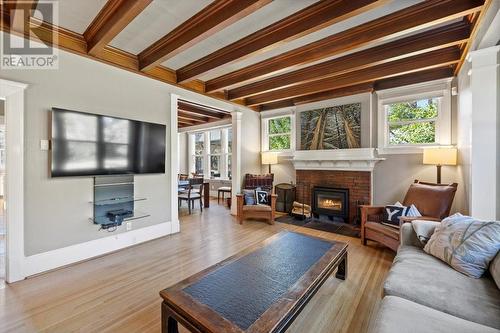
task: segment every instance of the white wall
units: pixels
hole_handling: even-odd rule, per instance
[[[92,178],[82,177],[51,179],[49,175],[49,152],[40,150],[40,140],[49,138],[49,130],[48,115],[51,108],[55,107],[166,124],[167,128],[167,137],[170,141],[170,106],[171,94],[176,94],[181,98],[232,111],[238,110],[254,114],[251,110],[201,95],[73,54],[63,51],[59,52],[59,70],[3,70],[0,74],[0,78],[28,84],[25,101],[25,222],[25,255],[29,256],[82,243],[125,232],[124,227],[119,228],[114,234],[98,230],[98,226],[92,224],[88,219],[92,216],[93,182]],[[171,187],[177,185],[171,184],[170,169],[171,159],[178,159],[177,155],[171,156],[167,140],[166,174],[136,176],[136,196],[149,198],[137,206],[152,215],[148,218],[134,221],[133,228],[135,229],[170,221],[171,217]],[[252,165],[251,157],[246,157],[247,161]]]

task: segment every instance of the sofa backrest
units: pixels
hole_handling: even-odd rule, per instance
[[[405,197],[402,205],[408,206],[414,204],[422,215],[423,216],[432,217],[442,219],[449,215],[458,184],[455,183],[451,184],[439,184],[420,182],[416,179],[415,183],[411,184]]]
[[[253,174],[246,174],[244,179],[243,188],[244,189],[249,189],[254,190],[252,189],[260,188],[263,190],[270,192],[272,191],[273,187],[274,174],[257,175]]]
[[[489,269],[490,273],[494,280],[498,288],[500,289],[500,251],[499,251],[494,259],[490,264],[490,268]]]

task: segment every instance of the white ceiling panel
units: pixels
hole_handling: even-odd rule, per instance
[[[137,54],[184,22],[211,3],[211,0],[154,0],[148,7],[125,28],[110,44],[115,47],[129,52],[133,54]]]
[[[45,18],[45,21],[65,28],[74,32],[82,34],[94,19],[108,0],[63,0],[61,1],[56,1],[58,10],[58,13],[51,19]],[[38,18],[42,19],[41,14],[37,11],[34,16]]]
[[[274,0],[274,1],[219,32],[163,63],[164,66],[174,69],[177,69],[215,51],[236,41],[246,36],[288,16],[316,2],[318,0]]]
[[[405,8],[423,1],[424,0],[393,0],[386,5],[372,10],[315,32],[281,45],[266,52],[262,52],[233,63],[222,66],[211,71],[199,78],[202,80],[208,80],[261,61],[321,39],[375,19]],[[184,56],[185,58],[189,56],[189,50],[170,60]],[[167,62],[172,66],[172,61]],[[195,55],[190,54],[191,58]]]

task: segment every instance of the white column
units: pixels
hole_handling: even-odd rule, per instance
[[[471,164],[471,215],[477,218],[491,220],[500,220],[500,97],[500,73],[499,69],[500,57],[500,45],[476,51],[470,53],[470,59],[472,67],[471,74],[472,109]]]
[[[237,214],[237,207],[236,194],[241,191],[241,128],[242,112],[236,111],[231,113],[232,117],[232,197],[231,212],[232,216]]]
[[[219,169],[221,176],[221,178],[226,178],[227,176],[227,160],[228,146],[227,148],[228,142],[228,137],[227,132],[228,134],[228,130],[227,128],[223,128],[222,130],[221,128],[221,148],[220,165]]]
[[[180,231],[180,226],[178,216],[178,170],[179,160],[178,125],[177,121],[178,109],[178,96],[174,94],[171,94],[170,119],[169,118],[170,126],[170,159],[171,191],[171,226],[172,224],[171,233],[175,233]]]

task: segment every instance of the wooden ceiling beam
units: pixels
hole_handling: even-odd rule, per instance
[[[387,3],[387,0],[351,0],[347,1],[335,0],[323,0],[316,3],[247,36],[202,58],[187,65],[179,69],[177,73],[178,82],[183,82],[194,79],[211,70],[234,61],[248,56],[256,52],[262,52],[282,42],[293,40],[315,31],[319,30],[325,27],[362,13]]]
[[[462,66],[465,61],[470,49],[472,42],[476,36],[480,25],[490,5],[492,4],[493,0],[486,0],[484,4],[483,8],[479,13],[475,13],[475,15],[471,15],[470,19],[464,17],[464,21],[472,25],[472,31],[469,39],[465,44],[462,51],[462,55],[460,61],[456,67],[455,71],[455,75],[459,75],[458,74]]]
[[[381,41],[404,34],[461,17],[480,10],[484,4],[484,0],[428,0],[423,2],[330,36],[290,51],[281,54],[213,79],[206,81],[206,91],[211,92],[263,78],[316,61],[361,47],[370,43]]]
[[[374,82],[369,82],[351,86],[331,90],[290,99],[264,104],[259,106],[260,110],[264,111],[299,105],[351,95],[378,90],[388,89],[403,86],[453,77],[454,73],[455,65],[442,67],[403,75],[381,80]]]
[[[374,83],[370,82],[360,84],[326,91],[320,93],[312,94],[295,98],[260,105],[260,110],[264,111],[293,106],[297,105],[310,103],[323,100],[336,98],[358,94],[373,91],[373,84]]]
[[[245,99],[246,104],[252,106],[320,92],[352,85],[365,82],[373,81],[389,77],[446,65],[457,63],[460,58],[460,48],[456,46],[446,48],[386,63],[369,68],[360,70],[337,76],[329,77],[314,81],[268,92],[256,95]]]
[[[374,87],[375,90],[381,90],[414,84],[442,79],[449,78],[454,76],[454,70],[456,67],[456,65],[452,65],[444,67],[437,68],[399,76],[394,77],[386,79],[376,81]]]
[[[108,44],[137,16],[153,1],[151,0],[108,0],[107,2],[92,22],[87,28],[83,35],[87,43],[87,52],[92,55],[97,55],[101,53],[106,45]]]
[[[178,101],[178,110],[186,112],[193,114],[201,115],[209,118],[218,120],[230,117],[230,113],[222,110],[217,109],[194,103],[190,103],[183,101]]]
[[[178,118],[184,119],[186,120],[190,120],[203,122],[207,122],[211,119],[208,117],[206,117],[195,115],[191,113],[184,112],[181,110],[179,110],[178,113]]]
[[[357,70],[370,67],[391,61],[463,43],[469,38],[471,26],[463,22],[459,22],[408,37],[391,42],[308,67],[236,88],[228,91],[227,96],[232,100],[270,91],[277,89],[308,82],[331,76],[338,75]]]
[[[139,55],[140,70],[148,70],[166,60],[176,55],[252,13],[271,2],[273,0],[215,0],[196,14],[160,39],[144,50]]]

